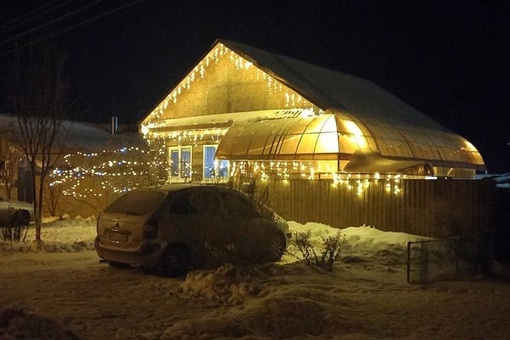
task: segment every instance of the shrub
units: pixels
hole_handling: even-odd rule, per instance
[[[340,255],[341,249],[345,241],[345,237],[339,230],[335,235],[331,235],[321,238],[320,250],[315,248],[310,240],[311,236],[311,231],[305,232],[298,232],[294,234],[291,243],[291,248],[295,248],[295,252],[289,251],[289,254],[297,258],[301,258],[308,265],[313,265],[331,272],[333,269],[334,262],[338,260]]]

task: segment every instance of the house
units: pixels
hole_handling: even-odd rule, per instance
[[[127,131],[124,125],[121,132],[115,119],[110,126],[105,126],[61,119],[50,156],[51,171],[46,179],[49,185],[45,188],[44,205],[44,214],[57,215],[65,214],[87,216],[93,215],[120,194],[120,190],[126,185],[136,186],[139,178],[145,179],[146,177],[138,168],[146,167],[144,154],[148,146],[139,133]],[[0,114],[0,198],[32,202],[35,196],[30,168],[20,145],[21,135],[16,115]],[[41,164],[38,157],[37,165]]]
[[[394,174],[423,177],[432,176],[463,178],[474,178],[476,171],[485,171],[485,164],[479,152],[471,143],[408,105],[370,81],[320,67],[235,42],[220,39],[216,41],[205,55],[140,124],[140,130],[153,149],[167,162],[168,182],[225,180],[234,173],[255,174],[262,177],[319,179],[354,174]]]

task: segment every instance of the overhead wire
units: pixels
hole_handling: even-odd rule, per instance
[[[29,22],[34,20],[67,4],[76,0],[70,0],[57,4],[57,6],[44,10],[46,8],[52,5],[53,3],[58,2],[58,0],[54,0],[41,6],[31,11],[9,21],[1,25],[0,26],[0,34],[2,34],[12,30],[23,24],[27,24]]]
[[[0,46],[17,39],[27,35],[35,31],[53,24],[66,18],[82,11],[93,6],[98,3],[99,3],[105,0],[98,0],[90,4],[89,4],[78,9],[70,12],[55,19],[49,21],[43,24],[37,26],[24,32],[7,39],[1,42],[0,41]]]
[[[131,6],[143,0],[134,0],[120,6],[114,8],[106,12],[88,19],[66,27],[58,31],[53,33],[49,33],[37,39],[31,41],[21,46],[16,47],[8,50],[4,52],[0,52],[0,56],[9,54],[10,53],[17,49],[23,48],[69,31],[78,27],[100,19],[106,16],[119,11],[123,9]],[[85,6],[78,10],[72,12],[51,21],[45,24],[41,25],[26,32],[20,34],[15,37],[0,42],[0,46],[5,44],[16,39],[26,35],[36,30],[47,26],[53,23],[78,12],[91,6],[103,1],[104,0],[98,0],[92,4]]]

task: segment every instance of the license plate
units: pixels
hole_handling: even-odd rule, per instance
[[[128,240],[128,234],[123,233],[109,232],[108,235],[108,239],[112,241],[119,242],[127,242]]]

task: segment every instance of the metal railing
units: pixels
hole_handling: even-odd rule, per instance
[[[407,247],[407,279],[408,283],[426,283],[436,281],[466,279],[474,279],[483,275],[487,264],[492,255],[493,249],[493,233],[485,233],[476,235],[453,237],[447,238],[412,242],[408,242]]]

